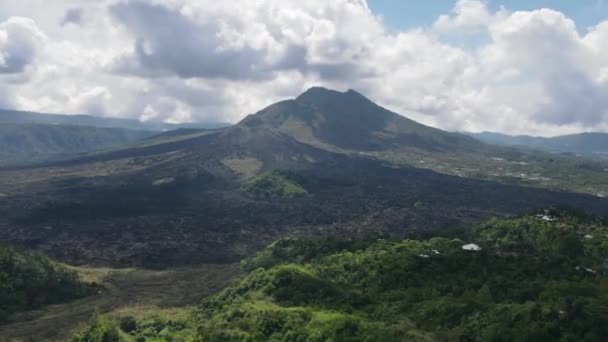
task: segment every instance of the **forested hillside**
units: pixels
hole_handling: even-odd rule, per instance
[[[10,248],[0,247],[0,323],[10,319],[11,315],[17,312],[39,308],[45,305],[68,301],[81,297],[90,292],[89,288],[80,283],[77,273],[59,265],[39,254],[26,254],[17,252]]]
[[[101,317],[77,334],[73,341],[165,341],[186,340],[209,341],[555,341],[605,341],[608,337],[608,274],[604,261],[608,255],[607,222],[564,211],[549,211],[511,219],[494,219],[482,224],[447,233],[453,236],[395,241],[378,239],[358,240],[318,240],[282,239],[241,264],[250,273],[241,280],[203,302],[192,314],[172,319],[150,312],[140,317]]]

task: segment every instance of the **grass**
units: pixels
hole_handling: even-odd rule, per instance
[[[267,198],[280,197],[285,198],[300,197],[308,194],[308,191],[298,183],[296,179],[287,173],[276,171],[271,173],[266,173],[251,179],[244,187],[245,191],[256,197]]]

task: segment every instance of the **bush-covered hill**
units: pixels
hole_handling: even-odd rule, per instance
[[[18,312],[38,308],[45,305],[68,301],[88,294],[91,289],[80,283],[77,273],[59,265],[39,254],[26,254],[17,252],[10,248],[0,247],[0,323],[10,319],[11,315]]]
[[[563,212],[547,212],[505,220],[493,220],[458,233],[458,237],[395,241],[380,240],[358,241],[285,239],[274,243],[254,257],[243,262],[244,269],[251,271],[246,277],[203,302],[192,316],[173,321],[157,317],[134,321],[129,317],[100,319],[80,333],[73,341],[109,341],[453,341],[605,341],[608,337],[608,269],[604,261],[608,256],[608,226],[606,222]]]

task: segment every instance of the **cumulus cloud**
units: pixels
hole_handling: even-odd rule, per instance
[[[178,1],[157,3],[138,0],[130,0],[116,3],[110,7],[111,14],[134,38],[132,51],[117,58],[114,70],[152,77],[176,74],[184,78],[196,77],[230,79],[267,79],[275,77],[277,72],[289,70],[298,70],[304,73],[318,73],[323,79],[341,78],[364,73],[359,61],[372,46],[371,37],[382,32],[382,28],[372,15],[364,2],[351,0],[339,0],[328,6],[320,1],[313,1],[303,4],[293,1],[237,2],[215,5],[207,1],[197,2]],[[361,32],[361,28],[368,28],[369,32]]]
[[[76,94],[70,98],[68,104],[69,108],[71,108],[73,112],[86,113],[94,115],[103,116],[107,113],[107,109],[106,104],[111,100],[112,96],[110,91],[103,87],[95,87]]]
[[[458,0],[455,5],[450,14],[440,15],[434,24],[434,28],[439,31],[445,33],[461,33],[464,31],[473,31],[486,29],[488,24],[493,20],[493,16],[489,11],[485,2],[477,0]]]
[[[71,8],[66,11],[64,16],[60,23],[61,26],[65,26],[70,24],[79,25],[82,23],[84,11],[82,8]]]
[[[110,10],[113,17],[125,26],[128,31],[135,37],[133,52],[117,58],[115,67],[118,72],[130,72],[144,76],[169,76],[175,74],[185,78],[198,77],[225,77],[234,79],[261,76],[265,67],[263,63],[263,51],[244,46],[238,49],[223,48],[219,35],[219,23],[207,22],[198,22],[182,13],[179,8],[170,8],[166,6],[142,1],[129,1],[113,5]]]
[[[481,55],[482,62],[494,72],[501,70],[512,70],[522,78],[521,83],[538,83],[542,89],[542,93],[537,100],[537,109],[527,114],[536,122],[563,125],[577,123],[589,127],[602,122],[608,109],[608,88],[597,75],[608,65],[608,61],[602,57],[604,50],[598,45],[603,43],[595,38],[599,33],[597,29],[591,30],[585,38],[580,36],[573,21],[560,12],[546,9],[527,12],[516,12],[508,17],[493,23],[490,27],[492,43],[484,48]]]
[[[24,71],[26,67],[33,63],[41,46],[45,39],[45,36],[36,25],[34,21],[28,18],[18,17],[11,17],[4,22],[0,23],[0,74],[11,74],[20,73]]]
[[[48,6],[48,10],[32,13],[33,19],[13,18],[0,25],[0,84],[7,92],[3,101],[22,109],[74,113],[89,112],[97,114],[166,121],[235,121],[275,101],[296,96],[309,86],[318,85],[340,89],[355,88],[389,108],[424,123],[451,130],[496,130],[505,132],[547,135],[608,128],[608,21],[599,23],[581,34],[574,21],[558,11],[545,9],[531,11],[491,10],[484,0],[458,0],[451,12],[439,16],[430,26],[398,31],[388,29],[370,10],[364,0],[307,1],[285,0],[236,1],[186,0],[75,0],[70,5],[87,12],[87,24],[79,28],[78,35],[57,25],[57,18],[77,17],[65,3],[32,0]],[[475,37],[462,44],[461,37]],[[47,12],[56,15],[50,21]]]
[[[156,100],[152,103],[147,104],[144,108],[143,112],[139,119],[144,122],[149,121],[161,121],[171,123],[175,123],[192,122],[192,114],[183,103],[168,97],[163,97]]]

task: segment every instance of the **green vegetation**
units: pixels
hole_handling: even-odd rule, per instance
[[[0,247],[0,323],[10,319],[11,315],[21,311],[39,308],[44,305],[68,301],[86,295],[90,290],[80,283],[77,273],[61,266],[38,254],[27,254],[19,253],[9,248]]]
[[[422,341],[603,341],[608,338],[608,273],[604,261],[608,256],[608,224],[604,221],[564,211],[548,211],[541,214],[502,220],[495,219],[455,233],[459,237],[396,241],[356,241],[282,239],[241,264],[250,272],[246,277],[203,302],[190,317],[171,325],[166,320],[153,329],[149,319],[133,321],[129,318],[116,318],[108,323],[96,323],[87,329],[94,331],[99,324],[106,324],[114,339],[75,338],[73,342],[90,341]],[[466,250],[462,247],[470,242],[482,247],[479,251]]]
[[[302,196],[308,194],[307,190],[302,187],[298,182],[297,177],[287,172],[274,171],[274,172],[262,174],[251,179],[244,187],[245,191],[256,197],[265,198],[270,198],[277,197],[288,198]]]
[[[92,319],[90,324],[80,329],[71,339],[72,342],[79,342],[83,341],[92,342],[107,342],[120,341],[129,342],[152,341],[193,341],[192,337],[196,335],[196,331],[191,324],[192,319],[190,313],[168,314],[162,310],[157,310],[159,311],[149,315],[143,315],[136,317],[129,315],[115,315],[97,316]]]

